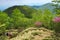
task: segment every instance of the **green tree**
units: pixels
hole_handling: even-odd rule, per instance
[[[54,2],[53,6],[55,6],[55,7],[54,11],[58,14],[60,14],[60,0],[52,0],[53,4]]]
[[[46,9],[45,9],[42,16],[42,20],[41,21],[43,22],[44,26],[50,29],[54,28],[53,27],[52,24],[52,20],[55,16],[55,14],[53,14],[50,10]]]
[[[7,28],[20,28],[25,27],[23,28],[30,26],[32,22],[32,20],[27,18],[26,18],[24,14],[19,11],[21,10],[15,9],[14,8],[12,15],[11,13],[10,24],[9,26],[11,26]]]
[[[7,14],[1,11],[0,12],[0,25],[6,23],[7,23],[9,18]]]
[[[21,13],[19,9],[18,11],[17,7],[14,11],[13,9],[13,13],[11,14],[11,18],[10,23],[11,27],[16,27],[20,26],[22,21],[24,17],[24,14]]]
[[[32,20],[33,18],[34,22],[37,21],[38,21],[42,22],[42,26],[46,27],[50,29],[54,28],[53,27],[52,24],[52,20],[55,16],[55,14],[53,14],[50,10],[46,9],[44,11],[38,10],[38,12],[37,13],[33,13],[32,17],[33,16]]]
[[[0,28],[1,27],[5,25],[7,26],[9,23],[9,19],[10,19],[8,15],[4,12],[0,11],[0,26],[1,24]]]
[[[9,19],[8,15],[4,12],[0,11],[0,34],[3,34],[3,36],[5,32],[8,24],[9,24]]]
[[[41,18],[43,14],[41,10],[38,10],[32,14],[32,19],[35,21],[40,21]]]

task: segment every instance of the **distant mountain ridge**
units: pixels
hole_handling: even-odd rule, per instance
[[[47,8],[51,10],[54,9],[55,7],[52,6],[53,3],[47,3],[43,5],[33,5],[33,6],[28,6],[36,9],[44,9]],[[0,7],[0,10],[3,10],[6,9],[6,8],[3,7]],[[18,6],[21,6],[21,5],[18,5]],[[22,5],[23,7],[24,5]],[[12,7],[14,7],[12,6]],[[16,5],[15,5],[16,6]],[[8,8],[7,9],[8,9]]]
[[[25,6],[19,6],[17,5],[10,7],[3,11],[6,12],[10,17],[14,9],[15,10],[16,8],[27,17],[31,18],[31,16],[27,16],[36,11],[35,9],[29,6],[23,5]]]
[[[13,11],[13,10],[17,8],[18,9],[27,16],[31,13],[35,12],[37,9],[45,10],[46,9],[50,9],[48,10],[53,11],[55,7],[51,5],[53,5],[53,3],[49,3],[45,4],[40,6],[41,5],[37,6],[30,6],[22,5],[24,6],[18,5],[16,5],[8,8],[3,11],[9,14],[7,15],[10,15]]]
[[[47,9],[52,10],[56,7],[52,6],[54,4],[52,3],[48,3],[40,6],[32,6],[32,8],[39,9],[43,10],[47,8]]]

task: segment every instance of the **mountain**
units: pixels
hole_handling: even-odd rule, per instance
[[[53,11],[55,7],[51,5],[53,5],[53,3],[48,3],[43,5],[37,6],[29,6],[23,5],[25,6],[17,5],[13,6],[8,8],[3,11],[7,13],[8,13],[9,17],[15,8],[16,10],[16,8],[20,10],[22,14],[23,13],[26,17],[31,18],[31,14],[37,11],[37,9],[42,9],[40,10],[48,9],[53,12]],[[30,16],[29,17],[29,15],[30,15]]]
[[[52,3],[47,3],[43,5],[38,5],[28,6],[33,8],[36,9],[43,9],[47,8],[51,10],[55,8],[56,7],[51,6],[54,4]],[[5,7],[1,7],[0,5],[0,10],[4,10],[5,11],[4,9],[8,10],[7,9],[10,9],[8,7],[7,8]],[[16,8],[16,6],[20,6],[20,5],[16,5],[11,7],[10,8],[14,8],[12,7]],[[23,6],[21,6],[21,7],[22,7]]]
[[[11,7],[10,7],[4,10],[4,12],[8,13],[9,17],[15,8],[16,10],[16,8],[20,10],[22,14],[23,13],[26,17],[30,18],[31,16],[28,15],[32,15],[30,14],[37,10],[33,9],[35,8],[31,8],[30,6],[23,5],[25,6],[16,5]]]
[[[53,5],[52,7],[53,3],[48,3],[43,5],[37,6],[32,6],[32,8],[39,9],[43,10],[47,8],[48,9],[52,11],[55,7]]]

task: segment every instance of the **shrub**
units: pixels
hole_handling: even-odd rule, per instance
[[[56,23],[59,23],[60,21],[60,17],[55,17],[52,21]]]
[[[53,14],[50,10],[46,9],[43,11],[42,11],[35,13],[32,14],[32,18],[35,22],[38,21],[42,22],[42,26],[43,26],[49,29],[53,29],[53,25],[52,20],[56,15],[57,14]]]
[[[55,17],[55,19],[54,17],[52,21],[54,22],[54,28],[56,32],[60,32],[60,17]]]
[[[8,40],[7,36],[2,36],[4,35],[0,36],[0,40]]]
[[[35,26],[38,26],[36,27],[42,26],[42,23],[38,21],[36,23],[35,21]]]

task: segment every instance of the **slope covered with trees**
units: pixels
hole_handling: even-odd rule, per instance
[[[13,10],[17,8],[18,9],[23,13],[26,17],[31,18],[31,14],[36,11],[36,10],[28,6],[14,6],[9,8],[8,8],[5,10],[3,11],[5,12],[9,15],[12,15],[10,14],[14,11]]]

